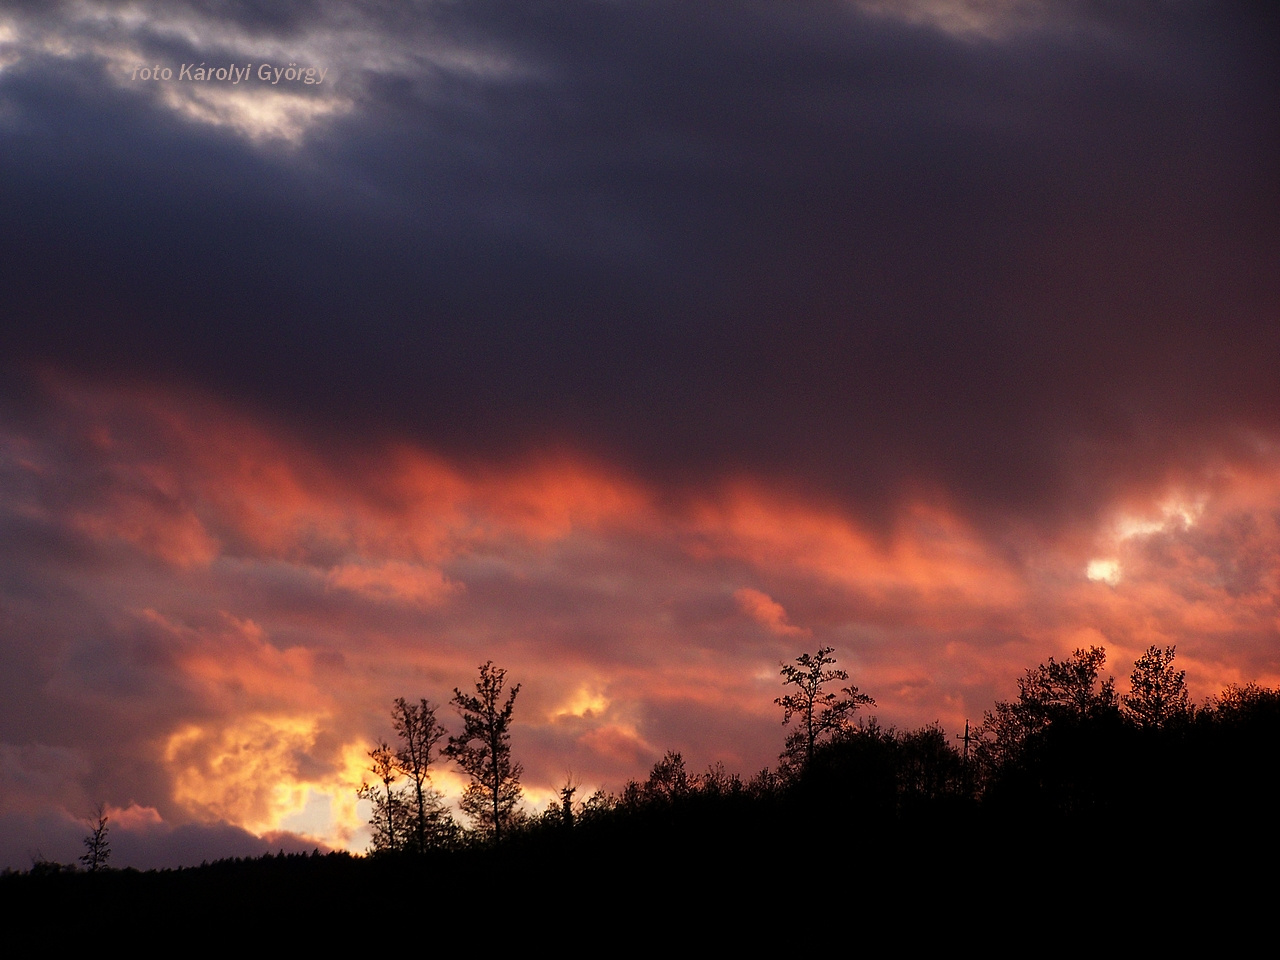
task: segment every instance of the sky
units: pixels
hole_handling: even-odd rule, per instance
[[[511,740],[533,813],[565,782],[616,791],[675,749],[694,773],[716,763],[749,778],[783,749],[780,664],[828,646],[886,727],[975,724],[1036,663],[1101,644],[1119,689],[1148,645],[1173,645],[1197,703],[1232,683],[1280,684],[1280,21],[1273,4],[1200,0],[371,0],[118,2],[0,3],[0,867],[76,858],[96,804],[110,815],[113,864],[152,868],[280,849],[366,849],[368,808],[355,799],[374,744],[390,737],[393,698],[429,699],[447,728],[462,727],[448,700],[492,659],[519,688]],[[434,782],[456,798],[464,777],[443,763]]]

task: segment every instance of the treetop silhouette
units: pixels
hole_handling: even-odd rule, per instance
[[[511,687],[503,701],[506,672],[489,661],[480,666],[475,696],[455,688],[452,701],[464,723],[463,733],[450,737],[446,752],[472,778],[459,804],[472,820],[477,829],[492,836],[495,841],[519,820],[518,804],[521,796],[520,778],[523,771],[521,765],[511,760],[510,727],[515,699],[520,689],[520,683]]]
[[[1135,664],[1131,677],[1131,691],[1121,699],[1125,710],[1141,727],[1160,728],[1177,719],[1187,717],[1191,711],[1189,696],[1185,683],[1185,672],[1172,667],[1176,646],[1161,648],[1152,644]]]
[[[369,770],[381,784],[364,782],[357,792],[357,798],[371,802],[372,848],[374,852],[394,852],[404,848],[408,839],[410,814],[407,794],[404,790],[393,786],[401,777],[395,753],[385,740],[367,754],[372,761]]]
[[[1100,680],[1099,673],[1106,660],[1105,648],[1093,646],[1088,649],[1077,648],[1071,656],[1060,662],[1050,657],[1047,662],[1029,670],[1017,681],[1019,692],[1017,700],[997,702],[993,710],[985,713],[978,753],[988,764],[1009,762],[1017,758],[1028,741],[1059,721],[1086,721],[1117,714],[1117,703],[1113,679]]]
[[[775,704],[784,709],[783,725],[788,724],[795,715],[800,717],[800,727],[788,736],[781,760],[784,767],[793,773],[810,765],[818,743],[849,727],[854,713],[863,705],[875,705],[874,699],[851,685],[840,690],[841,696],[823,689],[827,684],[848,679],[848,672],[842,669],[827,669],[835,664],[832,647],[822,647],[814,654],[806,653],[797,658],[795,664],[782,663],[780,673],[785,686],[794,686],[798,691],[775,699]]]
[[[111,853],[108,837],[108,817],[105,812],[105,804],[99,803],[87,820],[91,832],[82,839],[87,851],[78,859],[90,873],[106,869]]]
[[[437,746],[448,735],[445,729],[435,718],[435,707],[424,698],[414,705],[402,697],[394,701],[393,724],[400,741],[395,755],[397,767],[412,782],[411,795],[412,843],[419,852],[425,851],[438,831],[443,814],[440,796],[429,783],[430,766],[437,756]]]

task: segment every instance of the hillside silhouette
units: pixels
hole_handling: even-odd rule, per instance
[[[1152,650],[1135,668],[1132,692],[1121,699],[1101,673],[1106,653],[1095,647],[1026,671],[1016,700],[997,704],[968,742],[936,725],[901,732],[823,698],[828,678],[810,687],[807,702],[791,703],[792,714],[833,708],[842,717],[793,749],[783,751],[781,771],[763,770],[747,780],[718,766],[692,774],[675,751],[656,762],[647,779],[628,782],[619,793],[578,798],[571,783],[543,813],[510,822],[506,831],[455,828],[425,835],[406,817],[408,843],[361,856],[344,853],[263,856],[160,871],[85,869],[46,863],[0,876],[0,898],[13,913],[51,909],[88,923],[116,924],[160,915],[190,924],[235,924],[259,915],[364,918],[410,916],[430,908],[494,931],[517,932],[679,914],[691,931],[748,930],[750,924],[815,910],[855,913],[876,930],[893,926],[893,917],[928,917],[928,928],[910,929],[911,937],[943,940],[984,917],[1003,931],[1033,926],[1066,903],[1113,902],[1130,911],[1190,898],[1201,913],[1179,921],[1193,924],[1242,904],[1274,884],[1275,816],[1274,756],[1280,729],[1280,691],[1254,685],[1230,687],[1197,709],[1178,693],[1182,677],[1171,670],[1172,652]],[[1153,664],[1171,683],[1156,710],[1135,679]],[[821,675],[828,650],[809,663]],[[1174,926],[1151,934],[1171,938]]]

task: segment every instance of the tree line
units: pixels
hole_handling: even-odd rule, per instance
[[[519,823],[522,766],[511,758],[510,727],[520,684],[506,688],[506,672],[489,661],[480,666],[474,694],[455,688],[451,702],[464,724],[461,733],[451,736],[436,717],[436,707],[424,698],[413,704],[404,698],[394,700],[392,715],[396,747],[383,740],[369,753],[374,782],[365,781],[356,793],[370,802],[373,851],[418,851],[455,845],[461,838],[461,831],[430,781],[431,765],[443,756],[455,762],[471,779],[459,804],[476,834],[497,841]]]
[[[456,688],[450,702],[462,720],[462,732],[449,736],[428,700],[395,700],[392,712],[396,746],[383,742],[370,752],[374,780],[360,786],[359,796],[372,802],[373,853],[455,848],[473,840],[499,841],[513,833],[564,828],[687,804],[735,798],[746,802],[829,802],[890,817],[938,816],[982,809],[1032,816],[1098,814],[1120,803],[1151,802],[1177,778],[1207,778],[1225,739],[1234,743],[1280,724],[1280,692],[1253,684],[1230,686],[1198,708],[1190,700],[1183,671],[1174,667],[1175,647],[1150,646],[1133,666],[1128,694],[1117,696],[1113,678],[1103,676],[1106,649],[1094,646],[1031,668],[1017,682],[1017,698],[996,703],[974,727],[949,737],[938,722],[913,731],[884,727],[873,717],[858,714],[876,701],[853,685],[828,646],[780,665],[782,724],[790,727],[776,769],[765,769],[746,780],[718,764],[699,774],[687,771],[682,754],[669,750],[644,779],[628,781],[617,796],[600,790],[580,801],[571,779],[542,814],[528,815],[520,808],[522,767],[511,755],[510,732],[519,684],[507,688],[505,671],[488,662],[480,666],[474,694]],[[452,759],[471,779],[458,806],[469,822],[468,830],[456,823],[429,779],[433,762]]]
[[[1126,695],[1105,674],[1105,650],[1094,646],[1025,670],[1011,699],[997,703],[962,734],[934,724],[905,730],[882,726],[870,712],[875,700],[850,683],[828,646],[781,665],[776,705],[785,734],[777,764],[744,778],[716,764],[697,773],[673,750],[615,794],[600,790],[582,798],[571,781],[541,813],[524,813],[519,802],[520,771],[508,741],[519,691],[493,663],[482,665],[475,689],[453,690],[460,725],[451,737],[426,701],[395,700],[392,738],[369,752],[374,856],[335,853],[219,861],[188,869],[149,871],[104,869],[110,850],[103,811],[89,819],[82,869],[42,861],[27,872],[0,871],[0,900],[25,916],[53,904],[99,929],[133,929],[154,916],[178,917],[191,929],[227,929],[228,918],[259,916],[264,902],[282,916],[360,916],[385,919],[419,915],[425,891],[439,890],[442,879],[485,900],[480,922],[494,942],[511,942],[555,918],[604,918],[621,930],[636,917],[688,913],[693,924],[720,949],[727,929],[757,940],[760,923],[802,904],[805,918],[784,923],[820,924],[847,943],[847,929],[823,918],[856,917],[859,928],[954,949],[957,937],[999,935],[1021,944],[1077,935],[1086,950],[1096,946],[1095,902],[1102,893],[1182,946],[1186,921],[1202,917],[1215,936],[1241,920],[1239,905],[1257,894],[1275,852],[1272,759],[1280,726],[1280,692],[1253,684],[1231,685],[1201,705],[1192,704],[1171,647],[1150,647],[1134,666]],[[457,824],[431,784],[431,774],[455,755],[470,778]],[[1195,906],[1169,915],[1170,902]]]
[[[523,767],[511,756],[510,732],[520,684],[507,685],[506,672],[489,661],[480,666],[474,694],[455,687],[450,701],[463,725],[460,733],[449,735],[429,700],[395,699],[391,713],[395,744],[383,741],[369,751],[371,777],[356,792],[370,803],[373,854],[456,849],[476,841],[499,841],[517,831],[567,827],[665,810],[695,800],[838,802],[846,808],[896,817],[984,809],[1015,816],[1078,815],[1126,807],[1132,811],[1214,809],[1260,796],[1250,781],[1280,728],[1280,691],[1250,683],[1230,685],[1199,708],[1190,699],[1184,672],[1174,666],[1176,647],[1152,645],[1133,665],[1128,694],[1117,696],[1114,678],[1102,676],[1107,654],[1102,646],[1077,649],[1061,662],[1052,657],[1017,679],[1017,698],[996,703],[977,725],[949,738],[939,723],[904,732],[856,714],[876,701],[848,681],[829,646],[780,664],[782,725],[792,725],[775,770],[765,768],[747,780],[717,764],[700,773],[689,773],[680,752],[667,751],[644,780],[629,780],[617,796],[600,789],[582,800],[571,778],[545,810],[531,817],[521,808]],[[108,869],[111,852],[107,813],[100,803],[89,817],[80,864],[88,873]],[[470,826],[459,825],[430,778],[441,760],[454,761],[470,778],[459,805]],[[38,860],[33,871],[75,869]]]

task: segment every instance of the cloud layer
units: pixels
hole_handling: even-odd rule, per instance
[[[778,755],[777,662],[828,644],[888,722],[958,724],[981,715],[1025,667],[1083,644],[1106,643],[1118,675],[1148,643],[1174,643],[1198,697],[1234,680],[1276,681],[1280,324],[1280,61],[1275,17],[1247,3],[734,2],[326,4],[16,4],[0,17],[0,267],[0,541],[0,752],[4,822],[66,838],[92,804],[155,812],[151,830],[214,830],[362,847],[354,790],[395,695],[444,702],[491,657],[522,683],[516,738],[535,803],[566,778],[615,788],[672,748],[749,774]],[[258,79],[261,65],[324,69],[323,83]],[[251,67],[242,81],[182,79],[182,68]],[[21,828],[9,826],[5,857],[22,857]]]

